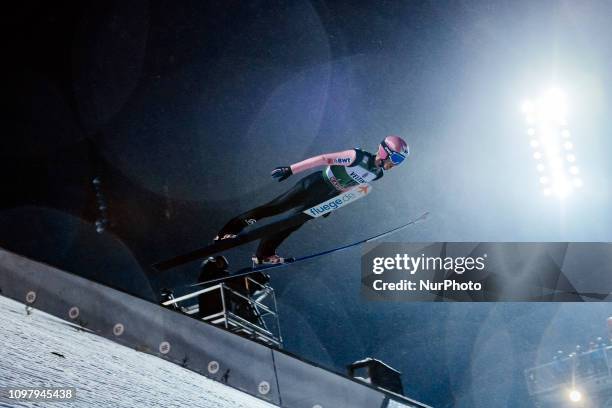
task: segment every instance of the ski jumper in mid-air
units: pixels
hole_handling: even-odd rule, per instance
[[[301,179],[288,191],[265,204],[245,212],[231,219],[217,234],[215,241],[234,238],[245,228],[264,218],[280,214],[293,209],[302,211],[334,197],[360,184],[365,184],[381,178],[384,172],[402,163],[409,154],[409,146],[400,136],[387,136],[379,145],[376,155],[359,149],[354,149],[316,156],[286,167],[276,167],[270,175],[280,182],[297,173],[319,166],[326,165],[324,169],[306,176]],[[301,227],[302,223],[262,238],[253,259],[256,264],[272,264],[281,263],[285,260],[276,254],[277,247],[292,233]]]

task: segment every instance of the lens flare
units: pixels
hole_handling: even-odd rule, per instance
[[[569,399],[573,402],[580,402],[582,399],[582,394],[577,390],[571,390],[568,395]]]

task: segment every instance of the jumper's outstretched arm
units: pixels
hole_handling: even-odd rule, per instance
[[[338,165],[349,166],[356,160],[356,151],[353,149],[341,151],[342,152],[329,153],[318,155],[291,165],[290,167],[293,174],[301,172],[318,166],[327,165]]]

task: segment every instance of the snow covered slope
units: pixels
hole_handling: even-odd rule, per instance
[[[0,407],[44,407],[48,406],[75,407],[191,407],[266,408],[275,406],[154,356],[133,350],[96,335],[80,330],[66,322],[36,309],[30,309],[30,315],[26,311],[26,306],[0,295],[0,346],[2,350],[0,361],[0,387],[12,386],[19,387],[76,387],[78,398],[69,402],[18,402],[0,398]]]

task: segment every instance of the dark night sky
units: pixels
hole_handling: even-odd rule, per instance
[[[10,127],[0,140],[2,199],[0,206],[0,246],[154,300],[160,287],[175,287],[180,294],[197,276],[197,263],[160,275],[152,272],[149,264],[206,244],[229,217],[282,193],[294,180],[278,184],[268,177],[270,170],[317,154],[359,146],[371,152],[386,134],[402,134],[413,151],[407,164],[388,173],[371,195],[328,218],[309,223],[279,248],[283,255],[307,254],[377,234],[429,209],[432,219],[390,238],[396,241],[612,241],[609,123],[612,56],[609,2],[370,2],[120,2],[57,4],[30,1],[5,15],[13,36],[7,53]],[[518,304],[370,303],[359,298],[360,256],[358,248],[273,273],[287,350],[338,371],[363,356],[378,357],[403,372],[406,395],[438,407],[529,406],[522,371],[562,349],[604,334],[604,320],[612,311],[607,304]],[[585,187],[564,201],[541,195],[519,108],[521,100],[551,83],[561,84],[572,97],[570,120]],[[234,266],[248,265],[253,244],[227,253]],[[99,199],[106,204],[109,224],[102,234],[96,232]],[[100,179],[98,198],[92,180]]]

